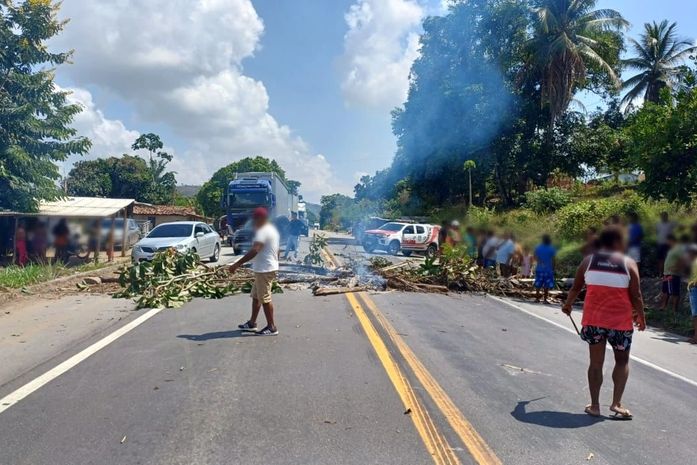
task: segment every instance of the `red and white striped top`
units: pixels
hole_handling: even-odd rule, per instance
[[[585,273],[586,293],[584,304],[582,324],[586,326],[593,326],[624,331],[633,330],[632,305],[629,293],[630,274],[627,264],[627,257],[620,253],[598,252],[590,257],[589,265]]]

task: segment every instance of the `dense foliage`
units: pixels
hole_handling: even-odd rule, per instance
[[[67,190],[70,195],[121,198],[132,198],[142,202],[160,205],[166,205],[174,203],[176,182],[175,173],[167,170],[168,163],[172,160],[172,156],[161,150],[163,144],[158,136],[154,134],[146,134],[139,137],[131,148],[135,150],[146,150],[150,153],[148,160],[136,155],[124,155],[120,157],[113,157],[79,161],[74,165],[65,181]]]
[[[13,209],[23,211],[36,211],[39,199],[53,199],[60,195],[56,182],[59,177],[58,162],[63,162],[70,154],[83,154],[89,149],[90,143],[86,138],[78,137],[76,132],[70,125],[74,117],[82,110],[80,106],[68,102],[68,92],[58,89],[54,82],[54,68],[69,61],[72,52],[51,52],[46,42],[60,32],[65,24],[56,18],[58,6],[49,0],[30,0],[18,2],[11,0],[0,0],[0,209]]]
[[[470,174],[473,205],[504,209],[526,204],[538,212],[553,212],[569,202],[560,190],[544,190],[565,178],[567,184],[609,177],[618,184],[622,174],[646,174],[639,192],[648,198],[690,203],[693,199],[694,180],[693,123],[697,118],[692,91],[697,83],[694,68],[684,62],[695,49],[688,40],[677,38],[676,25],[666,22],[647,24],[639,41],[631,40],[633,47],[627,60],[619,59],[625,48],[625,21],[618,11],[596,8],[597,0],[454,0],[447,15],[424,20],[420,55],[411,68],[408,100],[393,112],[393,129],[399,144],[391,167],[359,181],[353,202],[328,195],[325,221],[331,213],[333,224],[351,223],[357,204],[371,202],[367,213],[389,216],[431,214],[451,205],[469,205]],[[576,100],[581,92],[597,94],[603,101],[603,107],[590,112]],[[641,71],[623,85],[631,91],[622,102],[618,77],[627,66]],[[652,101],[656,88],[665,90],[665,98],[640,108],[626,105],[641,95]]]
[[[221,201],[223,193],[229,184],[234,178],[236,173],[249,172],[275,172],[282,179],[286,182],[290,189],[297,193],[300,186],[300,182],[287,180],[285,172],[275,160],[270,159],[259,156],[254,157],[247,157],[221,168],[214,173],[210,180],[205,183],[199,191],[196,197],[198,203],[201,207],[204,214],[210,217],[219,217],[225,213],[221,205]]]

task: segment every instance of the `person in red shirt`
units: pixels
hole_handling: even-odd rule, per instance
[[[586,413],[592,416],[600,416],[599,396],[603,378],[603,367],[607,342],[611,345],[614,353],[615,365],[612,376],[614,385],[613,398],[610,408],[617,419],[632,419],[632,413],[622,405],[622,398],[629,375],[629,359],[634,323],[640,332],[646,328],[643,301],[640,288],[640,279],[637,263],[631,258],[625,255],[624,235],[622,229],[616,226],[611,226],[602,231],[598,240],[599,249],[583,259],[577,271],[574,284],[562,309],[565,314],[571,315],[572,305],[585,285],[586,291],[583,312],[581,338],[589,344],[590,362],[588,370],[588,379],[591,402],[585,409]]]

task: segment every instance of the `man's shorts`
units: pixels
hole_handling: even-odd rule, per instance
[[[258,300],[264,304],[272,303],[272,286],[277,274],[276,272],[267,272],[265,273],[255,273],[255,279],[251,291],[251,297]]]
[[[555,280],[554,271],[542,270],[536,269],[535,274],[534,287],[538,289],[552,289],[556,286]]]
[[[626,254],[636,262],[639,263],[641,262],[641,247],[639,246],[629,246]]]
[[[593,326],[583,326],[581,332],[581,338],[590,345],[594,345],[606,342],[607,341],[614,350],[623,351],[629,351],[631,346],[633,334],[633,330],[624,331],[604,328]]]
[[[669,244],[658,244],[657,247],[657,251],[658,259],[661,260],[665,260],[670,249],[671,248]]]
[[[692,316],[693,318],[697,318],[697,286],[694,286],[689,288],[689,297],[691,309]]]
[[[662,288],[662,293],[671,296],[679,296],[681,291],[681,277],[678,275],[667,275],[663,277]]]

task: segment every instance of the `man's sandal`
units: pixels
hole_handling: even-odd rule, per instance
[[[590,404],[585,407],[584,412],[589,415],[593,417],[599,417],[601,416],[600,411],[600,406],[594,406]],[[593,408],[596,407],[595,409]]]
[[[617,420],[632,420],[633,416],[629,410],[620,406],[609,407],[613,414],[610,418]]]

